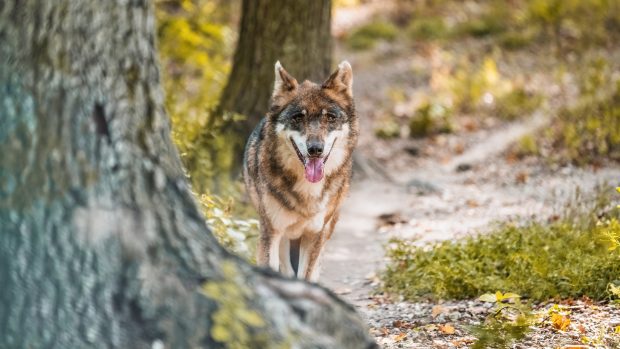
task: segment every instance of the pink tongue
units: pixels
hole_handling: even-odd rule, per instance
[[[319,182],[323,177],[324,173],[323,172],[324,166],[323,159],[319,158],[311,158],[306,161],[305,168],[305,176],[307,180],[313,183]]]

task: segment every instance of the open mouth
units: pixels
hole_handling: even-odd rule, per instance
[[[322,157],[307,157],[303,155],[292,138],[291,136],[290,140],[297,155],[299,159],[304,167],[306,179],[312,183],[316,183],[320,181],[324,176],[324,166],[330,155],[335,143],[336,143],[337,139],[335,139],[329,151],[326,156]]]

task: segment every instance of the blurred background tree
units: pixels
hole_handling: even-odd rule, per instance
[[[330,33],[331,2],[327,0],[304,2],[273,0],[266,0],[237,2],[194,0],[163,0],[158,2],[159,35],[167,96],[167,106],[172,116],[175,140],[179,146],[195,190],[202,192],[213,190],[227,195],[236,190],[229,177],[239,173],[245,141],[254,127],[266,113],[272,88],[274,63],[278,60],[298,79],[322,80],[329,75],[332,52],[332,41]],[[238,21],[239,34],[230,72],[231,53]]]
[[[217,145],[217,152],[212,154],[221,165],[232,170],[233,175],[239,173],[245,141],[254,128],[266,113],[273,85],[275,61],[280,60],[289,72],[301,82],[306,79],[321,81],[329,75],[332,55],[332,41],[330,32],[331,14],[331,0],[303,1],[273,0],[243,0],[238,42],[233,61],[232,71],[215,113],[217,117],[226,120],[241,120],[237,122],[226,122],[224,129],[225,142]],[[208,125],[202,134],[199,144],[208,144],[213,142]],[[190,169],[200,164],[200,160],[196,158],[188,164]]]

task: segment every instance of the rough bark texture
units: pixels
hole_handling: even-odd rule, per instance
[[[156,56],[152,8],[147,0],[0,0],[0,228],[0,348],[184,348],[188,347],[229,348],[293,347],[308,348],[375,348],[354,310],[323,288],[256,269],[227,253],[218,245],[198,211],[181,170],[180,160],[169,138],[169,123],[163,107]]]

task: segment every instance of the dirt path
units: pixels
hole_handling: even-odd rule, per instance
[[[358,308],[361,314],[367,318],[371,328],[382,328],[397,319],[429,319],[434,304],[404,302],[377,307],[370,296],[378,285],[378,277],[385,265],[385,247],[391,237],[414,239],[421,244],[430,241],[456,239],[472,233],[483,232],[495,222],[513,219],[545,219],[562,208],[564,203],[569,200],[578,186],[583,193],[593,192],[600,183],[620,184],[620,166],[608,167],[596,170],[570,167],[549,168],[537,162],[513,161],[504,157],[506,149],[523,136],[545,126],[548,120],[541,114],[503,125],[466,133],[456,134],[416,143],[415,147],[450,148],[455,144],[465,145],[457,152],[442,150],[429,156],[408,154],[404,151],[409,141],[387,144],[392,155],[389,160],[373,158],[377,147],[386,147],[386,142],[375,141],[372,131],[373,113],[393,81],[417,84],[415,80],[407,81],[408,57],[396,57],[380,68],[367,63],[368,57],[359,56],[356,66],[356,97],[362,126],[359,151],[366,158],[377,164],[391,177],[391,181],[374,178],[354,181],[350,194],[341,211],[341,217],[332,240],[328,244],[323,263],[321,282]],[[462,319],[476,321],[474,313],[481,306],[471,300],[444,305],[452,321]],[[377,337],[385,348],[401,347],[428,348],[429,339],[417,339],[409,335],[406,341],[397,343],[392,335]],[[393,223],[389,229],[380,226],[386,221]],[[383,77],[379,82],[376,78],[377,74]],[[432,344],[432,348],[444,346]]]
[[[364,52],[347,52],[338,46],[335,58],[350,60],[354,69],[354,91],[361,130],[358,156],[388,176],[375,176],[354,180],[349,197],[342,207],[340,220],[325,253],[320,282],[354,305],[367,320],[373,332],[384,348],[448,348],[463,347],[453,339],[436,339],[437,329],[425,330],[426,326],[451,322],[457,324],[457,342],[468,336],[460,326],[481,320],[486,312],[484,305],[473,301],[443,302],[441,314],[435,317],[436,304],[425,302],[402,302],[378,304],[371,296],[379,284],[379,277],[386,264],[385,248],[391,237],[412,239],[421,244],[431,241],[458,239],[469,234],[483,233],[497,221],[545,219],[563,209],[578,187],[583,194],[593,192],[600,183],[620,185],[620,166],[616,165],[598,169],[548,166],[538,161],[517,161],[506,156],[506,150],[523,136],[545,127],[549,122],[545,114],[540,113],[505,124],[486,125],[477,130],[438,136],[422,140],[400,139],[389,141],[375,139],[373,132],[374,120],[390,109],[389,91],[395,88],[428,91],[428,83],[411,67],[415,60],[419,70],[420,53],[405,45],[380,45],[373,50]],[[377,10],[375,2],[365,7],[341,14],[342,26],[335,26],[345,31],[368,20]],[[592,315],[582,312],[583,317],[605,316],[597,325],[606,326],[620,325],[620,313],[612,308]],[[559,90],[549,78],[547,70],[529,75],[536,84]],[[532,57],[525,54],[513,59],[521,64],[510,68],[520,71],[533,64]],[[393,322],[414,324],[417,330],[400,332]],[[454,50],[460,55],[472,49],[465,46]],[[534,348],[526,341],[514,348]],[[408,333],[403,341],[402,333]]]
[[[578,186],[585,193],[595,190],[596,184],[617,182],[620,178],[620,167],[606,168],[595,171],[569,167],[562,168],[555,171],[524,163],[510,163],[498,155],[522,135],[544,125],[539,117],[523,122],[517,122],[495,130],[482,141],[447,163],[431,159],[423,166],[415,168],[410,172],[393,175],[394,183],[369,180],[354,182],[350,195],[343,207],[336,232],[328,245],[323,264],[322,283],[354,304],[363,312],[375,277],[384,265],[384,246],[391,237],[402,237],[414,239],[421,242],[451,239],[483,230],[494,222],[521,217],[542,219],[561,208]],[[378,226],[382,215],[396,221],[396,226],[385,233]],[[468,171],[458,171],[459,166]]]

